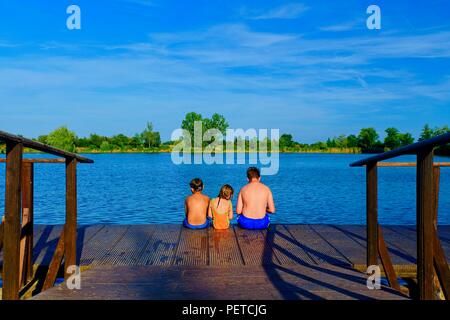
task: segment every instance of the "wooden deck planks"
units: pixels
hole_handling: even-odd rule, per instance
[[[234,226],[234,229],[242,257],[245,265],[264,265],[274,263],[280,263],[274,252],[270,243],[266,241],[266,232],[258,230],[244,230],[237,226]]]
[[[316,264],[315,260],[303,249],[299,246],[296,240],[284,225],[271,225],[269,229],[266,234],[266,242],[271,244],[272,249],[275,253],[276,256],[282,265],[291,264]]]
[[[98,265],[103,264],[103,261],[108,258],[110,252],[113,248],[123,237],[130,226],[112,225],[106,225],[90,239],[83,250],[80,262],[81,265]]]
[[[208,231],[207,229],[193,230],[185,228],[181,228],[181,233],[178,245],[173,264],[176,265],[185,265],[204,266],[209,264],[209,254]]]
[[[210,228],[206,230],[189,230],[177,225],[91,225],[78,227],[77,248],[80,265],[134,265],[227,266],[277,264],[281,265],[300,264],[328,264],[346,266],[365,265],[365,227],[356,225],[274,225],[267,231],[248,231],[235,226],[227,230],[220,231]],[[394,266],[413,268],[416,261],[415,229],[408,226],[383,226],[383,232]],[[34,229],[34,264],[39,265],[46,265],[50,262],[63,226],[36,225]],[[439,233],[446,256],[450,258],[450,226],[439,226]]]
[[[273,225],[266,231],[248,231],[235,226],[227,230],[190,230],[177,225],[101,225],[79,226],[77,240],[81,266],[92,265],[91,269],[82,273],[83,290],[70,292],[61,287],[55,287],[40,295],[39,299],[336,299],[397,299],[403,297],[386,289],[367,291],[365,274],[353,270],[351,266],[365,263],[365,226],[301,225]],[[415,231],[412,227],[384,226],[383,231],[394,263],[403,268],[415,267]],[[44,265],[49,262],[63,226],[35,226],[35,262]],[[450,255],[450,226],[440,226],[439,232],[447,259]]]
[[[167,266],[172,264],[174,259],[180,237],[181,227],[180,225],[157,225],[157,227],[142,253],[139,259],[138,264],[143,265],[154,265]]]
[[[61,225],[54,226],[50,225],[46,225],[40,233],[39,237],[35,237],[35,245],[33,249],[33,263],[39,265],[49,265],[56,247],[63,228]]]
[[[393,264],[415,264],[417,252],[415,232],[412,235],[411,231],[401,226],[382,226],[383,234],[387,246],[392,259]]]
[[[149,241],[157,226],[153,226],[138,225],[128,228],[121,238],[101,260],[100,265],[138,265],[141,256],[141,253],[144,249]]]
[[[304,250],[317,263],[324,264],[329,264],[346,266],[350,266],[351,262],[344,256],[342,252],[333,246],[320,234],[318,230],[313,229],[311,225],[286,225],[286,228],[296,241],[298,246]]]
[[[366,257],[366,244],[364,238],[359,236],[355,230],[347,229],[349,228],[344,226],[324,225],[312,225],[311,228],[326,242],[342,255],[349,262],[354,263],[354,261],[365,261]]]
[[[304,266],[291,266],[287,269],[277,266],[270,267],[258,266],[213,267],[203,266],[173,266],[169,267],[153,266],[106,266],[102,268],[88,270],[83,274],[81,290],[69,290],[63,286],[55,287],[38,295],[34,299],[169,299],[229,299],[233,300],[244,299],[355,299],[405,299],[404,296],[385,287],[380,290],[367,290],[365,276],[357,271],[329,265],[326,269],[320,271]]]
[[[208,230],[209,250],[209,264],[213,266],[235,266],[244,265],[244,261],[242,256],[240,250],[236,237],[234,229],[232,228],[225,230],[216,230],[210,229]]]

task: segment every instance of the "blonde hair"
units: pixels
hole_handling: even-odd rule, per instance
[[[219,192],[219,193],[218,197],[221,198],[228,200],[230,200],[232,197],[234,193],[234,191],[232,187],[230,185],[226,184],[222,186]]]

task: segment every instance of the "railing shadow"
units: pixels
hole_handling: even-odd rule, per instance
[[[354,299],[369,300],[374,299],[373,297],[341,287],[335,284],[329,283],[308,275],[302,274],[283,265],[268,264],[263,266],[270,280],[283,298],[288,299],[301,299],[301,297],[316,299],[324,299],[314,293],[284,280],[280,273],[281,272],[288,274],[302,280],[326,289],[346,296]],[[335,270],[317,265],[310,264],[299,258],[286,249],[276,244],[274,241],[275,235],[280,237],[301,249],[318,255],[318,251],[298,242],[296,239],[292,239],[277,231],[276,228],[280,227],[284,228],[284,226],[271,226],[267,233],[264,252],[265,257],[264,261],[272,261],[275,254],[273,249],[278,250],[298,264],[325,275],[331,276],[365,286],[364,278],[351,275]],[[382,289],[389,293],[404,297],[404,295],[393,289],[387,287]],[[335,258],[327,256],[326,254],[320,253],[325,261],[337,262]],[[354,271],[351,267],[343,265],[341,260],[339,263],[334,265],[341,268]]]
[[[50,236],[56,227],[55,225],[46,225],[40,236],[33,249],[33,264],[36,264],[37,260],[40,256],[43,251],[45,253],[40,262],[40,265],[46,265],[48,266],[50,262],[53,255],[53,252],[56,247],[57,243],[59,239],[59,236],[49,241]]]
[[[388,249],[390,253],[414,264],[416,263],[416,259],[412,256],[395,248],[391,245],[388,248]],[[337,226],[331,226],[335,229],[338,230],[349,237],[351,239],[356,238],[362,240],[366,243],[366,239],[363,237],[348,230],[346,230]],[[397,231],[393,230],[396,232],[401,235],[403,235]],[[388,239],[386,239],[387,243],[389,244],[389,243]]]

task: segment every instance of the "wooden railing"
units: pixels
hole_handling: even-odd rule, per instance
[[[433,163],[434,147],[450,143],[450,132],[428,140],[415,143],[410,145],[354,162],[349,166],[366,166],[366,208],[367,230],[367,265],[377,265],[379,256],[390,286],[396,289],[400,288],[397,279],[382,233],[382,229],[378,223],[378,192],[377,171],[378,167],[386,167],[399,166],[408,167],[417,166],[416,190],[417,194],[416,207],[417,253],[417,275],[419,298],[423,300],[429,300],[434,299],[434,272],[436,274],[445,297],[449,301],[450,279],[449,267],[438,236],[437,223],[438,199],[439,189],[440,167],[450,166],[450,163]],[[417,163],[386,163],[382,161],[409,154],[417,155]]]
[[[33,241],[34,163],[63,163],[66,167],[66,217],[65,224],[47,273],[43,287],[44,290],[52,286],[56,279],[61,263],[64,257],[64,269],[65,277],[68,277],[67,268],[72,265],[76,265],[77,196],[76,169],[77,163],[94,163],[90,159],[21,137],[0,131],[0,141],[6,143],[6,158],[2,158],[0,162],[6,162],[5,207],[5,214],[0,229],[0,250],[3,249],[3,283],[2,298],[8,300],[20,299],[20,291],[33,277],[32,253],[33,249]],[[64,158],[50,159],[23,159],[23,153],[25,147]]]

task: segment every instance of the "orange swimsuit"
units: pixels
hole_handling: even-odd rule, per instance
[[[217,203],[215,204],[213,203],[214,199],[212,199],[210,204],[212,212],[213,226],[216,229],[228,229],[230,224],[229,215],[229,209],[224,212],[218,212],[217,209]],[[232,204],[230,200],[228,200],[229,206],[230,209],[232,205]],[[227,201],[222,199],[221,199],[223,201]]]

